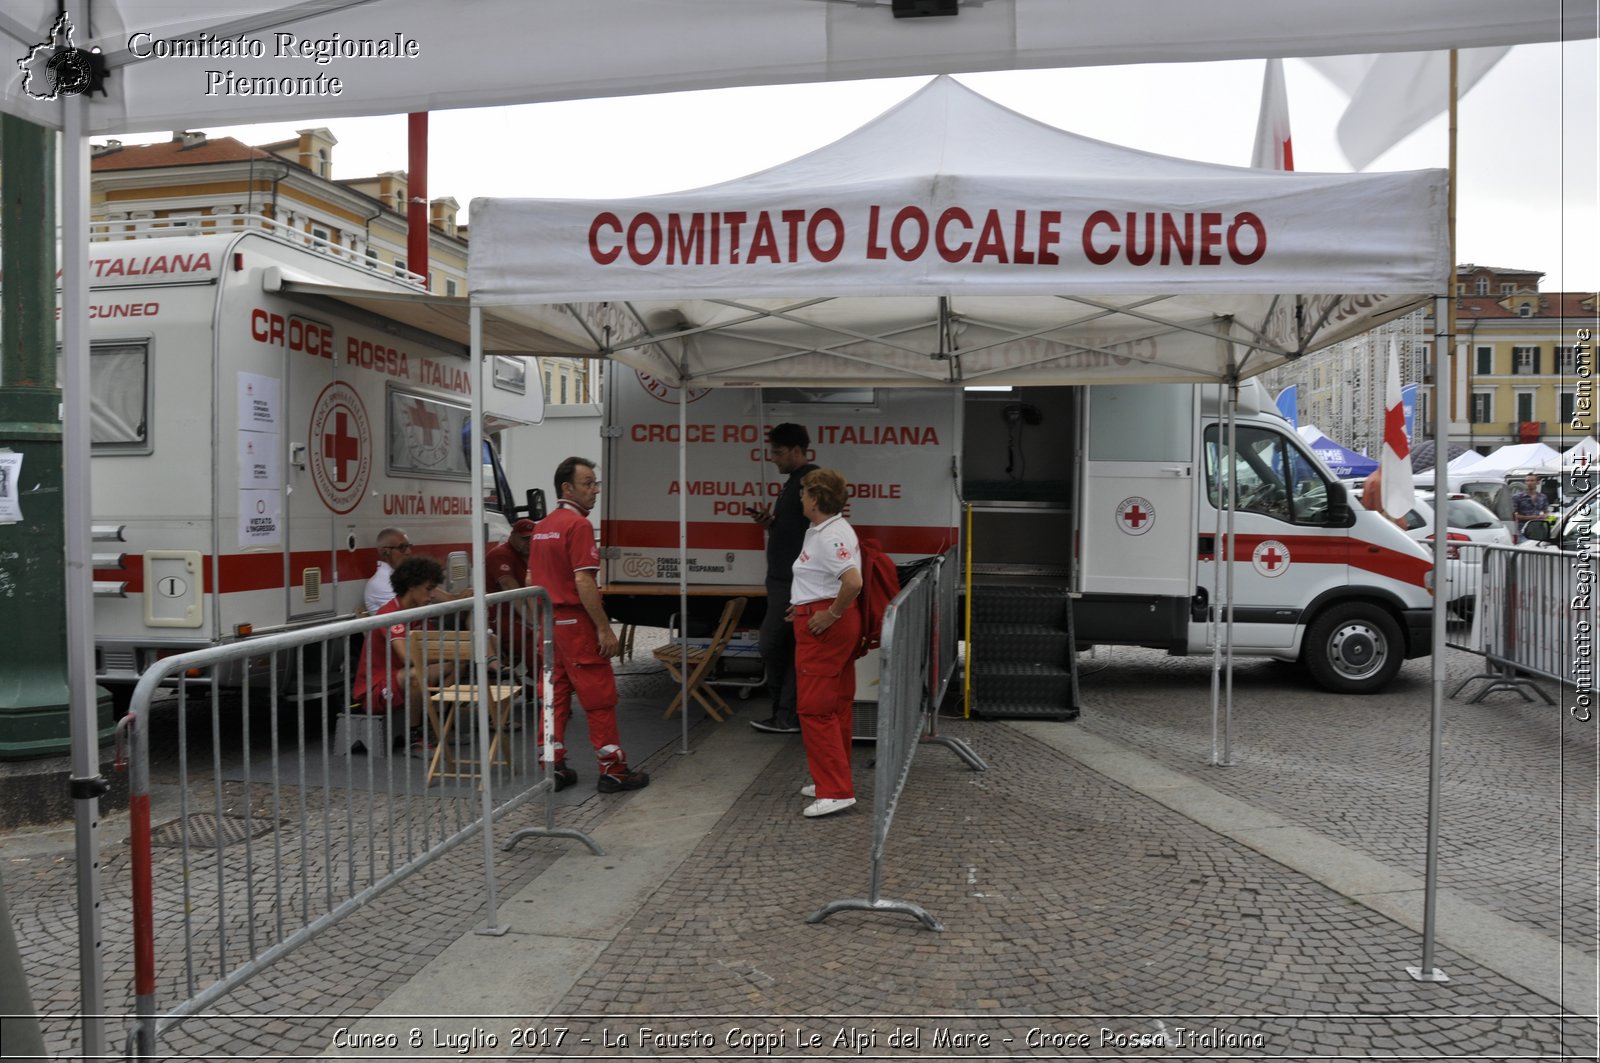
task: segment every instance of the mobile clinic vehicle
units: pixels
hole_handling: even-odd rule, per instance
[[[96,678],[124,703],[139,675],[161,656],[351,615],[361,606],[363,584],[375,569],[374,539],[383,526],[403,525],[418,549],[446,561],[453,584],[467,578],[471,511],[467,436],[473,379],[462,342],[440,311],[447,301],[421,293],[415,277],[396,277],[338,257],[340,250],[252,230],[97,241],[91,244],[92,499],[95,530]],[[537,376],[521,357],[497,356],[485,403],[487,432],[540,420],[542,405]],[[492,446],[485,446],[486,490],[495,494],[489,541],[504,533],[510,491]],[[338,297],[340,293],[372,295],[370,310]],[[342,662],[331,663],[314,681],[333,681]],[[404,323],[403,315],[431,323],[427,329]]]
[[[721,607],[714,588],[742,594],[764,581],[763,537],[744,507],[773,500],[782,486],[764,453],[765,428],[785,420],[808,427],[817,463],[842,470],[852,486],[848,517],[861,535],[876,538],[899,562],[936,553],[958,542],[964,500],[972,504],[974,575],[1071,584],[1078,644],[1144,644],[1180,654],[1207,652],[1218,635],[1219,503],[1226,446],[1213,388],[1168,384],[1031,387],[1012,390],[728,388],[690,391],[680,432],[676,390],[632,369],[609,367],[602,527],[609,607],[624,620],[662,625],[678,608],[678,502],[687,497],[687,581],[697,589],[691,607],[708,619]],[[1382,689],[1406,659],[1428,654],[1431,643],[1431,559],[1388,519],[1350,504],[1345,488],[1314,458],[1255,381],[1241,385],[1237,417],[1235,544],[1232,567],[1235,653],[1302,662],[1320,685],[1339,692],[1366,693]],[[687,478],[678,474],[678,442],[686,447]]]

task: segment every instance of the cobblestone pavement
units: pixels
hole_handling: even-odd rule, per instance
[[[970,743],[990,765],[978,774],[937,746],[920,750],[886,845],[881,896],[920,904],[945,925],[939,934],[900,914],[843,911],[816,925],[803,920],[830,900],[868,895],[871,882],[870,746],[856,751],[857,809],[819,821],[799,817],[804,764],[799,737],[775,737],[780,756],[614,938],[537,1029],[565,1029],[559,1049],[543,1040],[543,1054],[681,1058],[809,1058],[903,1054],[925,1058],[1201,1055],[1593,1058],[1596,1026],[1444,947],[1434,957],[1450,983],[1413,983],[1404,968],[1418,962],[1418,936],[1365,907],[1078,765],[1002,722],[943,720],[941,729]],[[1424,840],[1429,685],[1426,661],[1410,662],[1389,694],[1341,699],[1310,689],[1293,670],[1246,661],[1236,680],[1232,768],[1211,768],[1207,662],[1120,649],[1086,667],[1080,726],[1419,876]],[[1595,736],[1552,709],[1500,693],[1481,706],[1447,702],[1441,881],[1481,906],[1594,953]],[[337,1027],[373,1009],[431,959],[484,921],[481,843],[469,842],[367,905],[162,1040],[167,1055],[245,1058],[319,1054]],[[74,870],[68,833],[63,844],[0,842],[8,897],[51,1051],[71,1053],[78,1037]],[[125,828],[112,822],[104,834],[108,1031],[119,1050],[131,979]],[[533,881],[573,843],[525,844],[496,860],[502,897]],[[590,793],[561,812],[560,823],[598,834],[650,792],[618,799]],[[504,1029],[493,1046],[441,1049],[439,1058],[540,1053],[540,1034],[515,1047]],[[672,689],[663,676],[636,664],[623,682],[625,695],[666,701]],[[644,765],[669,787],[676,755],[669,747]],[[511,812],[505,830],[543,822],[538,807]],[[183,963],[180,951],[159,957],[164,973]],[[1476,660],[1460,655],[1450,669],[1470,675]],[[740,717],[765,715],[757,700]]]
[[[1271,662],[1241,661],[1234,674],[1233,767],[1211,768],[1210,659],[1169,657],[1154,651],[1102,647],[1103,662],[1084,664],[1081,728],[1128,744],[1172,768],[1202,775],[1208,785],[1343,842],[1391,865],[1422,875],[1425,858],[1431,679],[1429,659],[1408,662],[1390,690],[1377,697],[1335,696],[1314,688],[1294,669]],[[1466,701],[1482,684],[1444,705],[1439,883],[1507,918],[1591,953],[1597,952],[1596,724],[1576,721],[1564,709],[1501,691],[1474,705]],[[1452,650],[1447,652],[1446,695],[1481,668],[1482,659]],[[1546,688],[1559,703],[1559,690]]]

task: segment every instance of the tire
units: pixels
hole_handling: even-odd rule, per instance
[[[1377,693],[1391,681],[1403,663],[1404,645],[1399,626],[1383,608],[1368,603],[1349,602],[1332,606],[1319,615],[1308,628],[1302,656],[1306,667],[1316,684],[1331,692],[1362,695]]]

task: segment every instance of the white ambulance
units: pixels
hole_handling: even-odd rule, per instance
[[[246,230],[188,235],[124,234],[91,243],[92,502],[94,527],[96,679],[124,703],[139,675],[161,656],[353,615],[361,607],[363,586],[376,569],[375,537],[386,526],[403,526],[416,548],[445,562],[453,584],[468,580],[472,506],[468,438],[473,375],[468,369],[463,300],[428,296],[416,279],[293,234]],[[496,355],[484,395],[487,433],[539,421],[544,400],[530,358]],[[489,542],[503,536],[514,502],[493,446],[485,446],[486,494],[493,493]],[[314,695],[339,672],[312,661],[304,690],[288,675],[286,692]]]
[[[686,496],[692,620],[714,619],[722,597],[762,587],[765,569],[763,536],[744,507],[773,500],[782,486],[762,443],[767,427],[788,420],[808,428],[816,463],[840,469],[851,483],[850,520],[862,535],[876,538],[899,562],[934,554],[960,542],[970,502],[974,578],[1052,583],[1072,589],[1078,644],[1144,644],[1179,654],[1210,652],[1229,588],[1218,521],[1226,447],[1214,387],[1153,384],[984,390],[728,388],[690,392],[680,431],[677,388],[614,365],[608,377],[601,532],[609,608],[621,619],[662,625],[679,603],[664,587],[679,580],[678,501]],[[1289,427],[1257,382],[1246,382],[1238,396],[1232,591],[1235,653],[1303,662],[1320,686],[1362,694],[1387,685],[1404,659],[1427,655],[1431,644],[1431,558],[1390,521],[1362,509]],[[686,448],[687,477],[678,476],[679,440]]]

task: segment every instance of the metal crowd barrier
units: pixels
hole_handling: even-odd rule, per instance
[[[417,756],[408,756],[404,706],[376,715],[353,703],[351,688],[362,654],[382,654],[392,626],[470,633],[472,602],[449,603],[269,635],[165,658],[141,677],[124,724],[130,752],[130,833],[136,1008],[127,1050],[132,1058],[151,1058],[162,1035],[388,889],[478,833],[484,838],[485,933],[498,933],[493,820],[543,792],[546,828],[517,832],[574,838],[600,851],[581,831],[555,829],[550,758],[540,771],[533,712],[549,713],[543,665],[550,655],[551,603],[540,587],[488,595],[488,636],[501,661],[494,672],[479,655],[454,664],[456,684],[471,684],[453,722],[444,703],[424,712]],[[152,713],[172,713],[177,720],[176,818],[152,828],[149,730]],[[191,709],[211,733],[209,763],[190,763]],[[265,749],[253,741],[251,720],[260,713],[271,717]],[[225,696],[217,676],[245,676],[242,688]],[[297,700],[285,693],[321,687],[317,694]],[[493,716],[481,689],[498,699]],[[104,984],[97,959],[92,984]],[[158,691],[177,686],[157,703]]]
[[[1490,546],[1483,548],[1482,581],[1467,648],[1484,656],[1488,670],[1465,679],[1450,695],[1454,698],[1474,682],[1487,683],[1471,700],[1475,703],[1496,690],[1515,690],[1528,701],[1530,688],[1548,704],[1555,705],[1548,693],[1527,678],[1531,675],[1577,689],[1585,719],[1595,686],[1593,667],[1594,600],[1594,552]]]
[[[882,898],[883,862],[889,830],[916,751],[923,740],[948,747],[974,770],[986,770],[986,764],[961,740],[925,732],[954,667],[955,570],[952,551],[913,577],[887,607],[883,621],[874,784],[875,793],[869,893],[867,897],[833,900],[807,918],[808,923],[818,923],[837,911],[860,910],[910,914],[931,930],[943,930],[939,921],[916,903]]]

